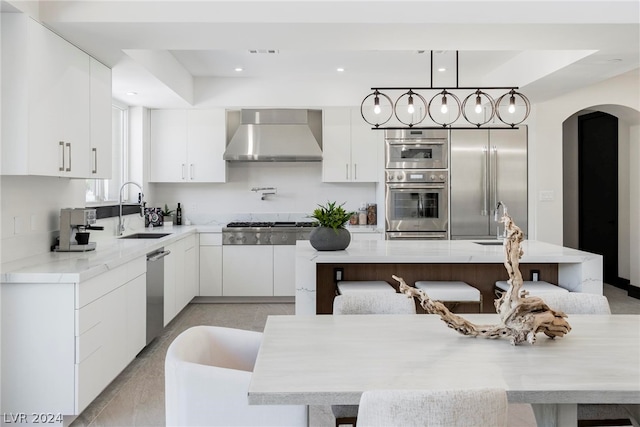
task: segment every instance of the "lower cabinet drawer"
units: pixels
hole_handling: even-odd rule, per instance
[[[76,295],[76,308],[81,308],[114,290],[114,289],[146,272],[146,257],[142,256],[123,265],[117,267],[98,276],[82,282],[77,285],[78,287]]]
[[[76,385],[75,393],[76,410],[75,414],[79,414],[99,395],[109,382],[105,377],[103,367],[105,360],[103,348],[99,348],[81,362],[75,365]]]
[[[99,322],[90,329],[81,335],[76,337],[76,363],[80,363],[89,357],[101,347],[103,342],[103,333],[102,323]]]

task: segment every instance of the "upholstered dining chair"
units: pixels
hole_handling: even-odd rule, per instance
[[[441,390],[377,390],[365,391],[361,397],[358,414],[358,427],[405,427],[432,426],[465,427],[490,426],[499,427],[507,426],[507,397],[505,389],[485,388],[475,389]]]
[[[414,299],[399,293],[375,292],[364,292],[360,293],[351,293],[335,296],[333,304],[333,315],[364,314],[416,314],[416,308]],[[358,412],[358,405],[332,405],[332,411],[336,421],[336,427],[346,424],[355,426]]]
[[[585,293],[571,292],[563,293],[549,293],[540,296],[550,308],[565,312],[567,314],[602,314],[606,315],[611,314],[610,308],[607,297],[603,295]]]
[[[370,293],[353,293],[335,296],[333,304],[333,314],[416,314],[416,309],[414,299],[399,293],[372,292]]]
[[[631,424],[637,427],[639,426],[638,414],[640,413],[640,405],[596,404],[578,404],[578,427],[599,426],[603,425],[612,426],[627,426]],[[562,311],[567,314],[583,314],[606,315],[611,314],[609,303],[607,298],[603,295],[585,293],[569,292],[564,293],[555,293],[545,294],[540,296],[548,306],[554,309]]]
[[[283,406],[249,405],[247,397],[248,388],[258,351],[262,341],[262,333],[229,328],[209,326],[196,326],[181,332],[169,346],[165,360],[165,386],[166,426],[307,426],[307,409],[303,406]]]

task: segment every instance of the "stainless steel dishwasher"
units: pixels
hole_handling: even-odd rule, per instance
[[[146,343],[147,345],[155,338],[161,334],[164,326],[164,257],[171,253],[169,250],[165,251],[163,247],[151,253],[147,254],[146,296],[147,300],[146,309]]]

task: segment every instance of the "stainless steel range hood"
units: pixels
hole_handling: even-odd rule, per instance
[[[228,135],[233,135],[228,143],[223,159],[231,161],[322,161],[321,143],[322,139],[322,110],[292,109],[245,109],[237,111],[227,111],[227,125]]]

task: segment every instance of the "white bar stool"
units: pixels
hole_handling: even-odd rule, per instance
[[[482,312],[482,294],[478,289],[462,281],[416,281],[415,287],[422,290],[428,295],[430,299],[453,304],[456,305],[460,303],[477,303],[479,306],[479,312]]]
[[[341,294],[347,294],[367,292],[381,292],[396,293],[396,289],[386,281],[341,281],[337,283],[338,293]]]
[[[523,281],[523,285],[522,289],[528,291],[530,296],[539,296],[550,293],[557,292],[568,292],[568,290],[556,285],[550,283],[545,281]],[[495,286],[495,292],[498,297],[504,292],[508,290],[510,285],[509,285],[508,281],[496,281]]]

